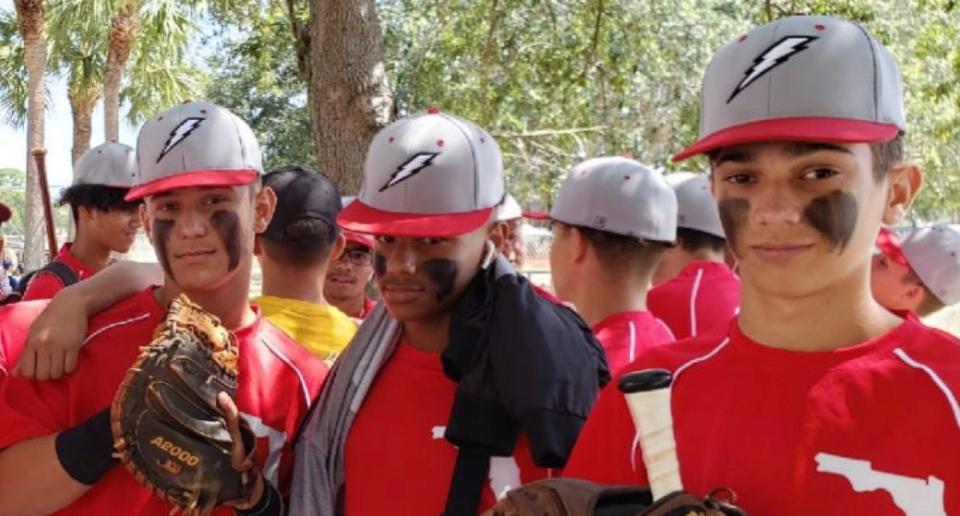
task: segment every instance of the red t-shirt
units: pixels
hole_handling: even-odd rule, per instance
[[[609,316],[593,326],[592,330],[605,350],[609,369],[614,375],[633,360],[641,351],[655,345],[673,342],[675,338],[667,326],[648,311],[628,311]]]
[[[444,376],[439,353],[419,351],[402,341],[377,376],[350,430],[346,445],[345,464],[345,514],[360,516],[385,514],[438,515],[443,512],[457,453],[456,448],[443,438],[455,394],[456,383]],[[495,497],[518,485],[547,477],[550,471],[533,466],[528,441],[521,435],[513,457],[491,459],[490,482],[482,495],[480,511],[486,510],[495,503]]]
[[[357,319],[362,320],[366,318],[372,311],[376,307],[377,301],[369,297],[365,297],[360,313],[355,316]]]
[[[54,273],[46,271],[42,271],[34,275],[31,279],[24,293],[23,300],[49,299],[65,287],[65,286],[58,276]],[[74,273],[78,280],[83,280],[93,276],[95,272],[75,257],[71,251],[71,243],[66,243],[61,248],[55,259],[67,265]]]
[[[726,325],[738,312],[740,300],[740,280],[725,263],[698,261],[689,264],[675,277],[656,286],[648,294],[647,305],[649,310],[668,325],[678,340],[686,339]]]
[[[6,377],[16,364],[25,342],[29,328],[35,318],[39,315],[50,301],[44,300],[28,302],[21,302],[0,306],[0,382]]]
[[[911,315],[902,325],[885,335],[861,344],[829,352],[806,353],[786,351],[757,344],[742,334],[734,320],[728,331],[648,350],[629,369],[660,367],[673,371],[672,410],[680,472],[685,490],[702,495],[722,486],[736,491],[740,505],[753,515],[869,514],[875,516],[913,514],[960,514],[960,410],[956,401],[960,388],[960,340],[922,325]],[[622,395],[613,381],[602,393],[579,439],[564,473],[609,484],[648,484],[639,448],[633,446],[635,429]]]
[[[25,439],[52,434],[80,423],[110,405],[119,384],[138,354],[140,346],[149,342],[155,328],[163,319],[164,313],[151,288],[121,302],[91,319],[87,339],[80,353],[77,371],[60,380],[41,382],[15,378],[6,379],[0,391],[0,449]],[[285,492],[289,489],[292,466],[292,441],[309,404],[318,392],[327,371],[327,367],[258,314],[257,320],[249,326],[235,330],[239,345],[237,405],[243,417],[257,436],[256,462],[268,480]],[[173,508],[139,484],[122,465],[117,465],[102,477],[89,491],[58,514],[109,514],[121,508],[124,513],[166,515]],[[222,509],[227,515],[233,511]]]

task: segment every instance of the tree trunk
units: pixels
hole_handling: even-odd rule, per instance
[[[308,98],[318,163],[321,170],[332,177],[344,195],[357,194],[362,180],[363,166],[367,149],[374,135],[391,120],[393,111],[392,93],[388,84],[384,66],[382,35],[373,0],[310,0],[309,54],[307,61]]]
[[[111,21],[103,83],[105,136],[107,141],[119,140],[119,127],[120,93],[122,83],[123,73],[139,31],[139,12],[144,0],[127,0],[120,7]]]
[[[31,151],[44,146],[44,132],[45,88],[44,75],[46,67],[47,57],[44,17],[44,9],[42,0],[15,0],[15,5],[19,30],[24,43],[25,61],[28,77],[28,96],[26,167],[26,194],[25,213],[21,215],[24,222],[24,262],[25,270],[33,270],[45,264],[44,247],[45,238],[43,209],[37,170]]]
[[[72,162],[75,165],[77,161],[90,147],[92,127],[92,115],[100,95],[99,87],[90,88],[90,91],[86,91],[80,86],[71,85],[68,93],[73,121],[73,131]]]

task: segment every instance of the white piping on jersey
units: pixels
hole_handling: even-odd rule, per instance
[[[670,339],[674,341],[677,340],[676,337],[669,326],[660,319],[658,318],[654,318],[669,336]]]
[[[960,429],[960,405],[954,395],[936,372],[928,366],[915,360],[899,347],[892,351],[896,355],[904,362],[910,366],[923,371],[942,392],[946,398],[950,407],[959,431]]]
[[[693,359],[680,366],[673,374],[673,385],[676,385],[676,382],[681,373],[691,366],[704,361],[708,360],[720,352],[723,348],[729,344],[730,339],[727,336],[721,343],[708,353],[699,357]],[[636,472],[636,459],[640,445],[640,432],[637,428],[631,447],[631,455],[630,453],[632,471]]]
[[[278,349],[261,336],[260,341],[283,362],[294,371],[297,376],[301,386],[305,402],[305,406],[309,407],[311,403],[310,392],[304,376],[297,366]]]
[[[83,340],[83,345],[85,345],[93,339],[104,332],[114,328],[143,320],[149,318],[151,314],[149,313],[145,313],[140,315],[120,321],[109,324],[93,332]]]
[[[629,356],[628,361],[632,363],[635,358],[636,336],[636,330],[635,325],[632,321],[628,322],[629,334]]]
[[[255,436],[259,438],[264,436],[268,441],[268,454],[263,467],[262,471],[265,476],[274,486],[278,486],[279,469],[282,453],[282,449],[287,437],[286,433],[273,428],[264,423],[262,418],[249,414],[241,412],[240,416],[247,422]]]
[[[696,303],[702,278],[704,271],[702,267],[697,272],[691,292],[689,311],[690,311],[690,336],[693,337],[697,336],[698,331],[697,324],[697,316]]]

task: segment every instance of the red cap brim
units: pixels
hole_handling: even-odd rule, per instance
[[[442,214],[425,214],[394,212],[377,209],[363,203],[358,199],[351,203],[339,213],[337,223],[346,230],[369,234],[409,237],[449,237],[462,235],[474,231],[490,220],[494,207],[469,212]]]
[[[762,120],[730,127],[716,132],[702,139],[673,157],[675,163],[696,155],[727,147],[748,143],[779,141],[832,142],[839,143],[876,143],[889,141],[895,138],[900,131],[896,125],[839,118],[810,118],[799,117]]]
[[[343,233],[346,241],[362,245],[371,249],[373,248],[374,244],[373,238],[368,235],[345,230]]]
[[[895,233],[886,228],[881,228],[875,244],[878,249],[885,255],[892,260],[910,269],[908,260],[902,250],[900,239]]]
[[[9,221],[12,216],[12,212],[10,208],[6,205],[4,203],[0,203],[0,223]]]
[[[159,179],[131,188],[125,197],[126,201],[137,201],[147,196],[154,195],[176,189],[194,187],[215,187],[238,186],[252,183],[259,173],[253,169],[228,170],[222,169],[215,170],[202,170],[180,173]]]
[[[528,219],[535,220],[550,220],[550,215],[548,212],[534,211],[523,211],[523,217]]]

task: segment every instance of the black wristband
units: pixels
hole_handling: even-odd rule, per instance
[[[284,510],[284,504],[279,492],[271,483],[264,479],[264,490],[263,495],[258,503],[254,506],[246,510],[237,509],[236,514],[243,516],[279,516],[283,514]]]
[[[59,433],[55,439],[55,448],[58,459],[65,472],[76,481],[86,485],[94,485],[100,477],[119,461],[113,457],[114,450],[113,437],[110,425],[110,409],[106,408],[82,423]]]

